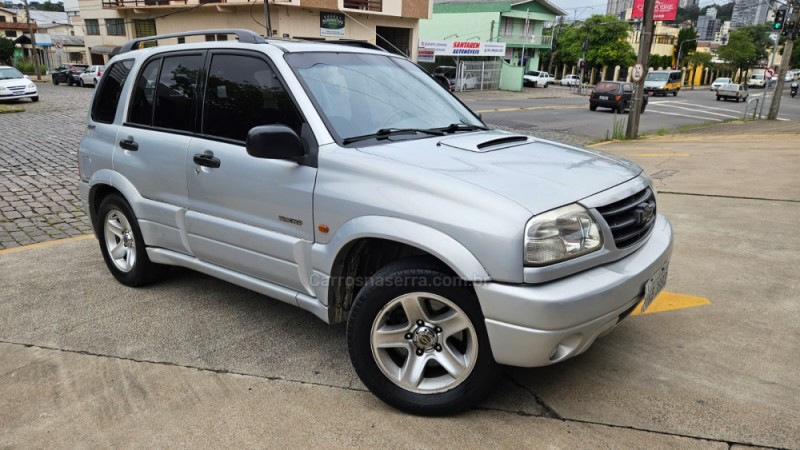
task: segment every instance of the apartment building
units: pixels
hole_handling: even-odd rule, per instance
[[[266,34],[267,15],[262,2],[243,0],[79,0],[80,16],[74,21],[84,29],[86,50],[92,64],[106,63],[116,49],[132,38],[195,30],[227,28],[243,28]],[[419,20],[431,18],[433,0],[268,0],[269,20],[274,38],[317,40],[345,39],[366,41],[380,46],[392,52],[416,58]],[[217,39],[214,35],[205,39]]]

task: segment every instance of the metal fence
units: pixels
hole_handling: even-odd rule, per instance
[[[458,64],[455,89],[458,91],[473,90],[486,90],[499,89],[500,83],[501,61],[462,61]]]

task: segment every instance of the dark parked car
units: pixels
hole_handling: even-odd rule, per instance
[[[590,96],[590,110],[595,112],[598,107],[609,108],[619,113],[623,113],[629,109],[632,99],[634,87],[632,83],[609,81],[602,81],[597,84]],[[645,94],[642,106],[640,111],[644,112],[649,98]]]
[[[441,85],[450,92],[455,91],[453,82],[444,75],[440,73],[436,73],[431,76]]]
[[[83,64],[63,64],[54,70],[52,74],[52,81],[54,85],[58,85],[60,83],[65,83],[71,86],[75,84],[79,84],[79,76],[90,66]]]

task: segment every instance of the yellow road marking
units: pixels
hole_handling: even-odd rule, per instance
[[[706,298],[664,291],[656,297],[645,313],[641,312],[642,304],[641,302],[630,315],[633,316],[662,312],[711,304],[712,303]]]
[[[43,242],[26,245],[18,247],[14,247],[5,249],[0,249],[0,255],[11,253],[20,252],[33,249],[53,246],[71,242],[86,240],[94,237],[93,233],[79,236]]]
[[[627,157],[633,156],[642,157],[687,157],[691,155],[687,153],[640,153],[638,154],[626,154]]]
[[[475,112],[482,113],[504,112],[525,111],[535,110],[554,109],[575,109],[584,108],[584,106],[572,105],[553,105],[549,106],[524,107],[506,108],[490,109],[482,110],[478,110]]]

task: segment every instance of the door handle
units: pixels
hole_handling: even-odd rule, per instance
[[[195,164],[206,167],[213,168],[219,168],[221,165],[221,161],[217,158],[212,155],[203,153],[201,154],[194,154],[193,160]]]
[[[128,138],[121,140],[120,139],[119,146],[122,148],[126,150],[133,151],[138,151],[139,146],[137,145],[139,144],[134,141],[133,137],[129,136]]]

